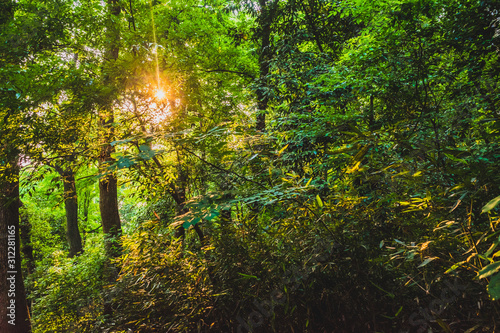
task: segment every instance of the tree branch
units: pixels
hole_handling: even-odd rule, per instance
[[[243,76],[244,76],[253,80],[255,79],[255,76],[245,72],[236,71],[224,69],[214,69],[212,70],[203,70],[203,71],[208,73],[215,72],[220,72],[237,74]]]

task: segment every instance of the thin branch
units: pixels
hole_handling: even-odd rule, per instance
[[[249,179],[234,172],[233,171],[222,168],[207,161],[193,152],[188,149],[184,147],[183,148],[183,149],[200,160],[201,161],[220,171],[221,171],[232,174],[243,180],[253,183],[261,187],[262,188],[267,189],[267,187],[253,180]]]

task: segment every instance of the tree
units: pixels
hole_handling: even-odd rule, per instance
[[[62,167],[55,165],[55,169],[61,176],[63,182],[64,194],[64,199],[66,215],[66,233],[69,246],[69,257],[72,257],[83,252],[82,240],[81,237],[78,224],[78,206],[75,174],[71,166]]]
[[[16,123],[21,120],[20,113],[22,106],[16,95],[15,87],[3,85],[0,89],[0,145],[1,149],[0,158],[0,258],[3,268],[0,272],[0,277],[3,281],[0,288],[0,331],[8,333],[32,332],[27,305],[21,265],[19,215],[19,156],[21,143],[16,127]],[[3,34],[0,52],[1,57],[0,62],[3,68],[0,78],[3,82],[9,82],[12,76],[16,74],[21,59],[16,52],[8,47],[11,41],[8,34]],[[9,1],[3,1],[0,7],[2,14],[0,22],[1,28],[11,32],[15,9],[14,3]]]
[[[19,166],[11,159],[6,163],[5,154],[2,159],[3,161],[2,173],[0,183],[2,190],[0,196],[0,223],[2,239],[0,251],[0,258],[5,264],[5,269],[2,269],[0,276],[7,283],[2,283],[3,288],[0,291],[0,303],[3,307],[0,311],[0,328],[4,333],[31,332],[31,328],[28,311],[22,271],[21,265],[19,215],[19,185],[18,181],[19,173]],[[4,149],[7,148],[3,142]]]
[[[108,239],[107,251],[110,257],[118,257],[121,253],[119,239],[122,233],[121,224],[118,207],[118,201],[117,180],[116,176],[107,169],[114,160],[111,155],[115,152],[114,146],[110,144],[114,139],[114,123],[115,119],[113,110],[114,96],[105,96],[105,103],[99,111],[99,118],[100,128],[102,132],[102,140],[99,158],[99,163],[101,170],[104,174],[99,181],[100,197],[99,196],[103,231]],[[109,0],[107,3],[106,37],[105,56],[104,71],[109,70],[113,71],[110,67],[115,64],[119,56],[120,31],[118,18],[121,11],[120,3],[114,0]],[[110,73],[104,73],[103,85],[113,86],[114,80]]]

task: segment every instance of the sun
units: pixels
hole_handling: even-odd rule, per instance
[[[165,99],[166,95],[165,91],[163,89],[159,88],[156,91],[155,95],[156,99],[161,100]]]

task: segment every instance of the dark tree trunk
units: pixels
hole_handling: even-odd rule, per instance
[[[173,197],[176,202],[177,206],[176,211],[177,216],[183,215],[184,214],[188,212],[186,208],[185,207],[186,198],[185,187],[184,189],[182,179],[181,181],[181,186],[179,187],[175,187]],[[177,228],[173,237],[185,239],[185,229],[183,225],[182,224],[177,227]],[[182,178],[181,176],[178,178]]]
[[[109,95],[99,115],[99,124],[102,135],[101,151],[99,157],[99,166],[100,172],[104,174],[99,181],[99,190],[100,192],[99,203],[102,227],[105,235],[105,246],[108,259],[103,269],[103,279],[110,284],[115,282],[119,273],[119,268],[112,259],[120,256],[122,252],[120,238],[122,234],[121,223],[119,214],[118,201],[117,179],[116,175],[106,169],[115,161],[111,155],[115,152],[115,148],[110,144],[114,139],[114,114],[113,107],[115,96]],[[119,54],[119,43],[120,37],[119,22],[119,17],[121,10],[118,0],[107,0],[108,14],[106,25],[106,32],[107,46],[105,54],[106,61],[105,66],[112,66],[118,58]],[[113,299],[117,297],[107,293],[105,297],[103,314],[109,316],[113,315]],[[111,87],[115,84],[114,79],[109,73],[103,77],[104,85]]]
[[[78,223],[78,207],[76,185],[74,174],[71,169],[67,169],[62,173],[64,188],[64,194],[66,217],[66,234],[69,247],[69,257],[71,258],[82,253],[83,251],[81,235],[80,235]]]
[[[117,177],[111,173],[102,177],[99,182],[99,187],[100,193],[99,204],[103,230],[105,238],[105,248],[108,259],[105,264],[103,270],[103,279],[110,284],[115,282],[119,272],[119,268],[111,259],[119,257],[122,251],[120,239],[122,232],[118,208],[117,191]],[[107,142],[102,148],[99,163],[101,168],[101,172],[105,170],[106,165],[112,162],[111,154],[115,149]],[[113,315],[113,295],[108,295],[105,297],[103,314],[109,316]],[[110,142],[108,135],[108,142]]]
[[[119,238],[122,234],[120,217],[119,216],[117,196],[117,178],[113,175],[107,175],[101,179],[99,183],[100,195],[99,203],[102,222],[103,231],[108,239],[107,244],[107,252],[110,257],[118,257],[121,252],[121,247],[119,242]]]
[[[64,167],[56,165],[52,165],[62,178],[63,184],[66,219],[66,237],[69,247],[69,252],[68,256],[71,258],[84,252],[78,223],[78,202],[75,177],[71,166]],[[74,162],[74,155],[67,159],[70,162]]]
[[[107,239],[106,246],[107,254],[111,257],[118,257],[121,253],[121,248],[119,240],[122,232],[118,206],[117,192],[117,179],[115,175],[106,171],[107,167],[115,161],[111,156],[116,150],[110,143],[114,140],[114,129],[113,124],[114,120],[113,105],[113,97],[106,104],[105,108],[101,112],[99,121],[102,132],[103,142],[99,158],[99,164],[101,171],[106,174],[99,181],[100,198],[99,203],[103,230]],[[120,33],[118,25],[112,21],[119,19],[118,18],[121,8],[117,0],[109,0],[108,5],[109,15],[107,27],[107,35],[109,43],[106,52],[106,57],[111,64],[118,59]],[[104,79],[105,84],[109,85],[113,85],[112,78],[107,74]]]
[[[176,183],[171,185],[173,198],[177,205],[176,212],[178,216],[183,215],[189,211],[185,208],[186,198],[186,187],[187,179],[185,171],[182,166],[181,155],[176,148],[177,160],[177,169],[178,175]],[[182,224],[177,227],[174,237],[185,239],[185,230]]]
[[[31,332],[31,327],[24,286],[21,265],[19,227],[19,189],[18,185],[19,173],[19,168],[16,162],[11,162],[11,166],[6,169],[0,177],[0,261],[2,269],[0,269],[0,332],[5,333],[27,333]]]

